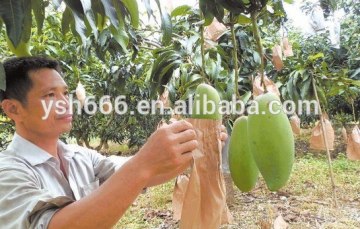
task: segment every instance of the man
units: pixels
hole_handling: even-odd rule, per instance
[[[94,151],[79,146],[67,145],[59,140],[59,136],[71,129],[72,116],[68,98],[68,88],[61,75],[59,64],[55,61],[47,58],[36,57],[13,58],[4,63],[6,78],[6,91],[1,94],[1,106],[6,115],[15,122],[16,133],[6,151],[0,153],[0,225],[5,228],[109,228],[117,222],[145,187],[163,183],[176,176],[188,167],[192,159],[191,151],[197,147],[196,135],[191,124],[185,121],[179,121],[163,126],[153,133],[136,155],[130,158],[107,158]],[[66,112],[61,114],[50,104],[55,104],[60,101],[64,105]],[[51,110],[47,111],[45,120],[44,102]],[[225,140],[228,136],[222,132],[221,139]]]

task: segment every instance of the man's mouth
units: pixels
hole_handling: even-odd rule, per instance
[[[59,116],[58,115],[57,119],[62,120],[72,121],[72,114],[67,114]]]

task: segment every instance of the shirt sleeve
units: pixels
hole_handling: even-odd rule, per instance
[[[105,180],[106,180],[116,171],[130,159],[132,158],[132,156],[128,157],[117,156],[113,155],[108,157],[106,157],[103,155],[94,150],[86,150],[89,155],[92,161],[94,169],[95,176],[99,179],[101,185]]]
[[[47,228],[52,216],[61,208],[73,202],[71,198],[64,196],[53,197],[50,192],[42,188],[39,180],[31,169],[25,164],[15,159],[6,161],[2,160],[0,162],[0,219],[1,225],[8,229],[17,228]]]

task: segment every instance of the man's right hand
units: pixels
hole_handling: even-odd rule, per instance
[[[151,135],[148,140],[135,156],[135,157],[141,168],[146,169],[150,176],[168,175],[175,171],[174,177],[175,176],[190,165],[192,158],[191,150],[192,151],[197,148],[198,142],[196,139],[196,133],[191,124],[184,120],[178,121],[169,124],[164,124]]]

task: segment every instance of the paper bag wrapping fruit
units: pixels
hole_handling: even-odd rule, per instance
[[[181,218],[181,212],[183,204],[184,198],[189,181],[189,178],[190,174],[180,174],[176,179],[175,186],[172,199],[173,215],[173,219],[176,220],[180,220]]]
[[[274,66],[277,71],[280,71],[284,66],[282,59],[282,53],[281,46],[279,45],[275,45],[272,50],[273,54],[272,52],[272,62]]]
[[[261,77],[258,75],[255,79],[253,83],[253,96],[255,97],[260,95],[264,93],[264,88],[262,84],[261,83]],[[275,94],[278,96],[280,96],[280,93],[275,83],[270,79],[266,76],[264,76],[264,82],[266,86],[267,91]]]
[[[292,130],[294,135],[300,135],[301,133],[301,129],[300,124],[301,122],[299,117],[295,114],[290,117],[290,122]]]
[[[196,131],[199,144],[197,149],[193,151],[193,163],[189,175],[189,179],[185,176],[179,176],[176,183],[173,196],[174,218],[180,220],[180,229],[218,229],[222,224],[231,223],[232,217],[226,203],[226,193],[224,179],[221,170],[221,149],[220,132],[221,120],[193,119],[187,119],[194,127]]]
[[[328,144],[329,150],[334,150],[334,144],[335,136],[333,128],[326,114],[324,114],[321,120],[320,120],[312,131],[312,134],[310,140],[310,149],[319,150],[326,150],[325,140],[325,136],[322,129],[321,122],[324,125],[326,133],[326,137]]]
[[[347,132],[344,126],[343,128],[342,126],[341,133],[344,140],[344,144],[347,144],[348,140],[348,137]]]
[[[294,55],[293,53],[292,46],[289,42],[288,38],[286,37],[285,36],[282,40],[282,44],[284,56],[286,57],[290,57]]]
[[[228,31],[228,30],[225,25],[221,23],[220,23],[215,17],[213,21],[210,25],[205,27],[205,36],[206,38],[215,42],[225,33]]]
[[[353,160],[360,160],[360,130],[358,126],[355,126],[352,131],[348,136],[347,149],[346,151],[348,159]]]

